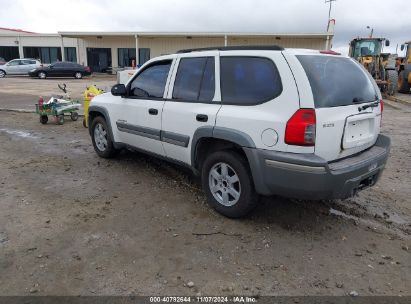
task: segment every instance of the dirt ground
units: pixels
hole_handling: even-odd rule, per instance
[[[264,197],[252,216],[241,220],[232,220],[222,217],[208,207],[198,183],[189,173],[178,167],[140,154],[125,151],[113,160],[101,159],[94,153],[87,130],[82,127],[82,123],[68,120],[61,126],[53,124],[41,125],[36,114],[0,112],[0,295],[234,295],[346,295],[355,292],[361,295],[411,295],[411,152],[411,107],[404,105],[393,108],[386,105],[382,132],[392,137],[392,151],[385,172],[377,185],[360,193],[357,197],[343,201],[312,202],[291,200],[278,197]],[[0,106],[23,97],[4,92],[0,93]]]

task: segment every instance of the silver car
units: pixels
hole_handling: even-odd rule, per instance
[[[0,78],[2,78],[6,76],[7,75],[26,75],[32,70],[37,68],[41,66],[41,62],[35,59],[28,58],[25,58],[21,59],[15,59],[8,62],[6,64],[0,65]]]

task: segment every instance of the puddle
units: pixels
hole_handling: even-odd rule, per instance
[[[5,128],[0,128],[0,132],[4,132],[10,135],[19,137],[24,138],[36,138],[38,137],[29,132],[21,130],[13,130]]]

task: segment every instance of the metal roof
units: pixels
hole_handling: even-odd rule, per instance
[[[223,37],[227,35],[231,37],[235,36],[240,37],[262,37],[266,36],[275,37],[284,37],[307,38],[323,38],[330,37],[335,34],[331,32],[315,33],[280,33],[258,32],[151,32],[143,31],[141,32],[127,31],[125,32],[58,32],[59,35],[66,37],[70,37],[77,38],[91,36],[134,36],[136,35],[142,37]]]

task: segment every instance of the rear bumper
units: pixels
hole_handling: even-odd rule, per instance
[[[380,134],[374,146],[356,155],[333,162],[328,163],[323,159],[313,154],[298,154],[263,150],[248,148],[243,148],[249,160],[255,186],[258,193],[264,195],[278,195],[302,199],[311,199],[315,200],[328,199],[344,199],[352,196],[358,191],[374,185],[380,177],[386,163],[390,149],[390,138]]]

